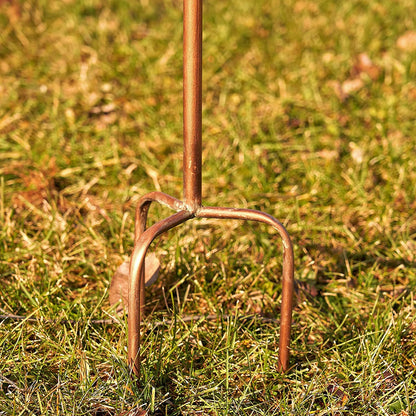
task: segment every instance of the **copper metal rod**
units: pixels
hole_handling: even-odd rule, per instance
[[[194,217],[205,218],[228,219],[247,220],[261,222],[269,225],[277,230],[282,240],[283,246],[282,300],[281,305],[281,311],[278,366],[279,371],[287,371],[288,367],[290,336],[292,316],[292,305],[294,285],[294,260],[293,247],[289,236],[284,226],[271,215],[255,210],[230,208],[202,207],[195,213],[185,210],[177,213],[153,225],[144,232],[148,209],[151,202],[163,199],[163,204],[169,198],[175,207],[180,201],[159,192],[154,192],[142,198],[143,203],[139,204],[140,210],[135,218],[140,218],[140,224],[136,224],[136,241],[130,265],[129,302],[128,329],[129,333],[128,346],[128,358],[129,364],[134,374],[139,378],[141,361],[140,346],[140,326],[143,319],[144,299],[144,261],[147,250],[154,239],[164,232]],[[130,305],[136,305],[132,309]]]
[[[190,210],[194,211],[201,206],[201,197],[202,181],[201,177],[202,153],[202,68],[202,0],[184,0],[183,27],[183,130],[184,140],[183,167],[184,197],[185,203]]]
[[[156,192],[151,192],[140,198],[140,199],[137,205],[135,219],[135,236],[134,240],[136,245],[138,240],[142,233],[146,230],[146,226],[148,211],[152,202],[158,202],[163,205],[168,207],[176,211],[186,210],[187,208],[183,202],[173,197],[162,192],[154,191]]]
[[[283,262],[282,285],[282,294],[281,311],[278,366],[279,371],[287,371],[288,367],[289,353],[290,336],[292,317],[294,282],[294,259],[293,246],[289,235],[283,225],[271,215],[256,210],[228,208],[208,207],[203,207],[197,213],[197,217],[206,218],[231,219],[250,220],[265,223],[271,226],[277,230],[282,240],[283,246]]]
[[[152,192],[142,197],[139,201],[136,212],[134,247],[130,262],[128,312],[128,362],[133,373],[139,378],[141,361],[140,344],[141,340],[140,327],[144,312],[145,255],[150,245],[155,238],[166,231],[194,217],[207,218],[250,220],[265,223],[276,229],[283,241],[283,260],[281,313],[278,367],[280,371],[286,371],[288,366],[294,280],[294,260],[293,247],[289,236],[283,225],[269,214],[254,210],[230,208],[202,207],[201,195],[202,145],[201,135],[202,80],[202,0],[184,0],[184,86],[183,90],[184,112],[184,158],[183,162],[184,202],[161,192]],[[154,200],[179,212],[146,228],[149,208]]]
[[[133,250],[130,263],[129,289],[128,302],[129,306],[128,321],[128,359],[129,365],[135,375],[140,377],[140,364],[141,360],[140,351],[140,343],[141,339],[140,330],[140,326],[144,309],[144,262],[146,253],[148,248],[152,242],[157,236],[182,223],[193,217],[193,214],[188,211],[181,211],[153,225],[141,234]]]

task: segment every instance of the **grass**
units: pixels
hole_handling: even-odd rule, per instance
[[[179,198],[182,193],[181,1],[32,0],[23,2],[0,2],[0,39],[0,313],[26,316],[27,320],[0,320],[0,415],[135,415],[140,408],[152,415],[416,415],[416,324],[415,320],[416,244],[416,126],[416,47],[399,45],[398,38],[415,30],[416,4],[410,0],[347,1],[339,4],[328,0],[205,2],[204,26],[203,195],[205,205],[257,208],[269,213],[285,223],[295,245],[296,277],[302,284],[296,298],[290,371],[284,375],[277,374],[278,327],[276,323],[246,318],[253,314],[279,319],[281,250],[280,240],[261,225],[214,221],[190,222],[163,236],[152,246],[162,260],[162,278],[147,291],[148,322],[145,332],[144,388],[138,389],[129,378],[126,362],[126,317],[110,325],[93,322],[115,315],[108,303],[108,287],[114,271],[131,253],[135,204],[140,196],[157,188]],[[217,320],[185,321],[184,315],[216,314]],[[156,205],[150,215],[153,221],[169,213]],[[154,323],[172,319],[163,326]]]

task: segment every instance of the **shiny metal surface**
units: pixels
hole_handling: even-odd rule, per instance
[[[144,260],[149,246],[156,237],[192,218],[205,218],[228,219],[256,221],[267,224],[274,228],[282,238],[283,250],[282,294],[280,330],[278,368],[281,372],[288,370],[290,335],[292,316],[294,280],[294,258],[293,247],[289,236],[283,225],[271,215],[255,210],[231,208],[203,207],[201,199],[202,142],[201,137],[201,120],[202,50],[202,0],[184,0],[184,107],[184,155],[183,164],[184,186],[184,202],[161,192],[152,192],[140,198],[136,211],[134,246],[130,262],[128,324],[128,362],[133,374],[140,377],[141,354],[140,349],[141,339],[140,328],[144,313],[145,298],[144,283]],[[146,229],[149,207],[154,202],[158,202],[178,212],[158,222]]]
[[[278,369],[284,372],[288,369],[290,336],[292,317],[294,282],[294,259],[293,246],[290,237],[285,228],[280,222],[270,215],[256,210],[230,208],[202,207],[197,212],[197,217],[205,218],[234,219],[254,221],[265,223],[276,229],[282,239],[283,247],[283,262],[282,285],[282,297],[281,310],[280,331]]]
[[[159,235],[180,224],[193,217],[192,213],[188,211],[181,211],[153,225],[142,233],[135,244],[131,258],[130,265],[129,288],[129,294],[128,301],[129,305],[128,322],[128,359],[129,365],[135,375],[140,376],[140,363],[141,359],[140,354],[140,326],[144,310],[144,261],[147,250],[153,240]]]
[[[183,164],[184,198],[188,209],[192,211],[198,208],[202,204],[201,195],[201,189],[202,139],[201,135],[202,117],[202,0],[184,0],[183,31],[183,122],[184,143]]]

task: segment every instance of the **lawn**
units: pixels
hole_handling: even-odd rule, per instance
[[[155,189],[182,198],[182,2],[178,0],[27,0],[0,0],[0,415],[388,415],[416,415],[416,122],[416,3],[412,0],[345,0],[204,1],[203,86],[203,204],[258,209],[273,215],[286,226],[294,242],[296,288],[290,364],[287,374],[277,373],[282,250],[280,238],[266,226],[235,221],[193,220],[162,236],[151,247],[162,262],[160,279],[147,290],[142,387],[130,379],[127,364],[127,319],[108,304],[108,289],[115,270],[132,252],[135,204],[142,195]],[[155,204],[150,213],[150,223],[166,216],[171,211]]]

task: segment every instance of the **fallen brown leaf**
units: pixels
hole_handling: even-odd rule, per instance
[[[364,152],[362,148],[360,146],[353,142],[350,142],[349,145],[350,152],[352,160],[357,164],[361,164],[363,162],[364,156]]]
[[[360,53],[357,57],[354,65],[351,71],[351,74],[353,78],[359,77],[362,74],[367,74],[372,80],[376,80],[380,76],[380,72],[381,72],[379,67],[373,63],[369,56],[365,53]]]
[[[129,276],[129,263],[128,261],[121,264],[116,271],[111,282],[109,292],[109,301],[111,306],[119,304],[116,310],[120,314],[123,310],[128,311],[128,298]],[[149,286],[156,281],[159,275],[160,263],[158,259],[154,253],[149,253],[145,259],[145,285]]]
[[[365,84],[363,74],[368,76],[372,80],[374,81],[379,78],[381,71],[380,67],[374,64],[367,53],[360,53],[355,59],[354,64],[351,69],[349,78],[342,82],[338,81],[330,81],[329,85],[333,88],[340,99],[342,101],[346,100],[349,96],[363,88]]]
[[[307,282],[300,281],[296,280],[295,283],[295,292],[296,302],[299,304],[306,300],[308,298],[313,298],[318,296],[319,294],[318,290],[314,285]]]
[[[380,383],[379,390],[383,391],[383,393],[384,393],[391,390],[397,386],[398,382],[396,376],[388,369],[378,374],[380,378]]]
[[[21,11],[20,6],[18,1],[12,0],[0,0],[0,8],[6,7],[6,14],[12,24],[15,24],[20,19],[21,15]]]
[[[327,386],[327,392],[335,398],[338,399],[338,405],[344,406],[347,402],[349,398],[348,397],[348,396],[340,386],[336,384],[331,384]]]
[[[350,94],[359,90],[364,86],[364,81],[360,78],[355,78],[353,79],[348,79],[341,84],[341,90],[344,95],[350,95]]]
[[[401,36],[397,39],[396,44],[398,48],[404,51],[415,51],[416,49],[416,31],[407,31]]]
[[[337,150],[333,150],[325,149],[323,150],[317,152],[317,153],[319,157],[326,160],[331,160],[336,159],[339,157],[339,153]]]
[[[42,169],[34,166],[26,165],[22,165],[18,163],[9,167],[6,172],[17,176],[26,189],[15,193],[12,198],[12,204],[18,213],[26,208],[26,202],[36,207],[41,207],[44,201],[48,199],[49,196],[54,189],[54,178],[57,172],[56,160],[52,157],[49,161],[46,167]]]

